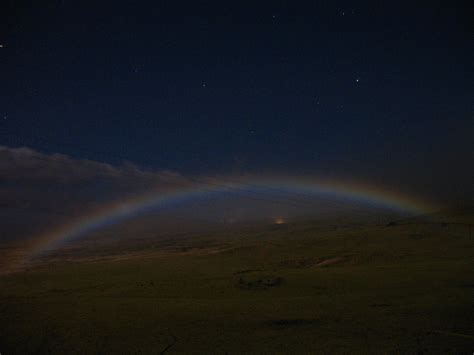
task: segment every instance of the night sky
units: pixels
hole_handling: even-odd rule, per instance
[[[301,175],[322,172],[329,174],[367,176],[418,181],[420,185],[438,179],[440,187],[472,183],[473,132],[473,10],[469,2],[428,2],[424,5],[401,5],[397,2],[286,1],[256,2],[126,1],[96,2],[62,0],[34,2],[11,1],[2,12],[0,39],[0,146],[27,147],[48,154],[57,153],[115,164],[126,160],[148,169],[170,170],[188,174],[267,172]]]

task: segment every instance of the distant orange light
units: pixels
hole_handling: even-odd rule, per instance
[[[283,218],[279,217],[275,219],[275,224],[279,224],[278,225],[286,223],[286,222]]]

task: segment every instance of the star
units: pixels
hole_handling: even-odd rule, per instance
[[[360,79],[358,77],[356,80],[356,83],[359,83]]]

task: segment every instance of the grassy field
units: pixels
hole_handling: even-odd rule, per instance
[[[25,271],[0,276],[0,351],[1,355],[35,353],[56,354],[149,353],[271,353],[424,354],[428,353],[471,354],[474,350],[474,238],[466,225],[434,224],[419,220],[387,226],[386,222],[330,220],[234,229],[197,234],[187,234],[149,239],[133,244],[131,240],[55,254]],[[473,223],[472,215],[444,217],[443,221]]]

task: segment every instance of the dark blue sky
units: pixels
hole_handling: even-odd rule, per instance
[[[124,159],[152,169],[170,169],[188,173],[267,171],[302,174],[317,171],[364,171],[404,169],[415,173],[420,167],[435,175],[439,168],[448,169],[453,159],[467,165],[472,157],[473,97],[472,7],[466,2],[429,2],[423,6],[383,2],[295,1],[245,2],[128,1],[96,2],[62,0],[31,3],[13,0],[2,14],[0,47],[0,145],[29,147],[48,153],[58,152],[74,156],[116,163]]]

